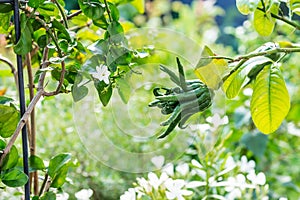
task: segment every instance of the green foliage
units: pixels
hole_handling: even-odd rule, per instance
[[[7,138],[11,136],[14,132],[18,123],[19,116],[19,112],[18,111],[13,105],[9,106],[5,105],[0,105],[0,136],[4,138]]]

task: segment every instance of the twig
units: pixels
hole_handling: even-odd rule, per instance
[[[18,79],[17,72],[12,62],[8,59],[0,55],[0,61],[6,63],[11,69],[12,74],[13,74],[16,85],[18,85]]]
[[[15,131],[14,132],[7,145],[3,151],[3,152],[0,159],[0,166],[2,166],[4,159],[9,152],[11,148],[16,140],[21,130],[24,126],[28,120],[33,109],[39,100],[43,95],[44,91],[43,90],[39,90],[41,91],[38,91],[33,99],[30,103],[26,111],[20,120]]]
[[[65,24],[66,29],[70,28],[68,26],[68,24],[67,17],[64,11],[64,10],[57,0],[54,0],[54,1],[58,8],[62,16],[64,24]]]
[[[77,16],[82,13],[82,10],[79,10],[67,16],[67,18],[68,20],[73,18],[73,17]]]
[[[49,178],[48,173],[46,173],[42,184],[39,192],[38,196],[41,196],[43,194],[46,184],[48,181],[48,176]]]
[[[60,90],[63,84],[64,80],[65,72],[66,72],[65,67],[65,62],[63,61],[62,60],[61,65],[62,67],[60,79],[57,87],[55,91],[51,92],[46,92],[45,91],[44,96],[52,96],[56,95],[60,93]]]

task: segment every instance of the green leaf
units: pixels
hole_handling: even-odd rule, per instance
[[[69,163],[70,163],[71,159],[71,154],[67,153],[65,153],[57,155],[51,159],[49,165],[48,169],[48,173],[51,178],[54,178],[57,173],[61,170],[61,168]]]
[[[4,3],[0,4],[0,12],[1,14],[11,12],[13,9],[12,5],[9,3]]]
[[[52,21],[52,26],[58,30],[65,35],[66,39],[70,42],[72,41],[71,37],[69,33],[63,24],[59,22],[55,19]]]
[[[223,59],[216,59],[206,58],[209,56],[214,56],[214,54],[206,45],[201,55],[201,57],[196,67],[194,72],[201,81],[205,83],[208,87],[215,90],[219,88],[222,81],[223,76],[228,72],[228,66],[227,62]]]
[[[236,5],[240,13],[244,15],[247,15],[254,11],[256,9],[259,2],[259,0],[236,0]]]
[[[45,0],[29,0],[28,5],[33,8],[37,8],[45,2]]]
[[[94,83],[94,85],[98,93],[99,98],[103,105],[104,106],[106,106],[109,102],[112,95],[112,88],[111,84],[107,85],[102,81],[95,80]]]
[[[300,0],[289,0],[289,6],[292,12],[298,15],[300,15]]]
[[[0,27],[1,28],[6,31],[8,30],[10,26],[11,16],[12,16],[12,12],[2,13],[0,11]],[[0,29],[0,33],[1,33],[1,29]],[[5,33],[4,30],[3,33]]]
[[[54,192],[50,191],[50,192],[43,193],[45,194],[41,197],[40,196],[40,200],[56,200],[56,194]]]
[[[45,1],[43,4],[38,7],[36,11],[41,15],[45,17],[54,17],[59,15],[59,10],[57,6],[53,3],[49,1]]]
[[[10,187],[18,187],[22,186],[26,184],[28,180],[28,178],[26,174],[18,169],[11,169],[13,170],[9,170],[2,173],[0,178],[4,184]]]
[[[114,21],[118,21],[120,16],[119,11],[116,6],[117,5],[111,4],[113,3],[108,3],[110,11],[111,16],[113,20]]]
[[[51,187],[55,188],[59,188],[63,186],[62,185],[66,182],[67,173],[68,173],[69,166],[65,165],[64,165],[55,176],[52,181],[51,186]]]
[[[226,79],[223,84],[222,88],[225,93],[227,98],[231,99],[237,96],[239,93],[242,87],[244,86],[248,79],[247,78],[247,74],[250,79],[250,80],[255,78],[258,73],[261,69],[262,70],[265,65],[271,62],[271,60],[270,59],[263,56],[259,56],[250,59],[247,61],[234,72],[229,76]],[[254,70],[256,70],[257,74],[255,74],[255,77],[249,76],[250,72],[254,74]],[[258,67],[259,71],[257,71]]]
[[[134,0],[130,2],[131,5],[135,7],[140,14],[143,14],[145,11],[145,0]]]
[[[2,170],[6,170],[10,169],[14,167],[18,164],[19,157],[17,148],[13,145],[10,151],[4,159],[1,169]]]
[[[8,97],[2,96],[0,96],[0,104],[5,104],[13,101],[13,99]]]
[[[20,55],[24,55],[31,51],[32,49],[32,36],[31,32],[32,28],[30,23],[26,16],[24,15],[26,14],[22,14],[21,17],[21,28],[22,26],[21,34],[20,38],[16,45],[14,46],[14,50],[16,54]]]
[[[258,9],[255,10],[254,15],[254,27],[257,32],[262,36],[269,36],[273,32],[275,25],[276,20],[271,16],[271,13],[276,14],[278,13],[279,5],[276,3],[274,3],[271,7],[271,9],[265,12],[262,11]]]
[[[44,170],[46,168],[42,159],[39,157],[35,155],[31,155],[29,158],[29,163],[30,169],[31,171]]]
[[[84,98],[88,93],[88,88],[85,86],[79,86],[74,84],[72,87],[71,91],[72,93],[72,95],[74,102],[77,102]]]
[[[125,104],[127,104],[130,98],[131,94],[131,87],[127,81],[125,79],[121,78],[119,79],[117,79],[117,84],[118,92],[122,100]]]
[[[4,105],[0,105],[0,136],[4,138],[8,138],[9,137],[13,134],[15,130],[19,120],[19,113],[16,109],[16,108]]]
[[[78,0],[79,5],[81,9],[85,15],[93,20],[95,20],[100,19],[103,15],[104,14],[105,8],[104,4],[100,3],[99,0]]]
[[[278,129],[278,128],[288,113],[290,106],[290,100],[283,76],[277,66],[271,64],[266,66],[265,66],[263,70],[259,73],[255,81],[253,89],[253,93],[252,98],[250,104],[252,118],[257,128],[263,133],[268,134],[273,132]]]

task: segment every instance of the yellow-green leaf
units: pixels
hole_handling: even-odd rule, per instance
[[[250,59],[243,64],[243,65],[239,67],[239,69],[234,72],[229,76],[226,79],[223,84],[222,88],[225,93],[227,98],[231,99],[237,96],[239,93],[242,87],[248,82],[249,78],[246,76],[250,74],[248,73],[259,66],[263,66],[271,62],[272,61],[268,58],[263,56],[259,56]]]
[[[255,10],[258,4],[259,0],[236,0],[236,5],[240,13],[246,15],[250,14],[250,12]]]
[[[290,108],[290,100],[283,76],[277,66],[271,64],[265,67],[258,75],[255,81],[253,89],[253,93],[250,105],[252,118],[257,128],[263,133],[268,134],[273,132],[278,129],[284,119],[288,113]]]
[[[276,14],[278,13],[279,4],[274,3],[269,10],[265,12],[258,9],[255,10],[254,15],[254,27],[257,32],[262,36],[269,36],[273,32],[275,25],[276,20],[271,16],[271,13]]]
[[[215,55],[212,52],[206,45],[202,53],[201,58],[198,63],[196,67],[194,73],[195,71],[196,76],[210,88],[216,90],[219,88],[221,83],[224,76],[228,71],[228,63],[223,59],[209,59],[206,57]]]
[[[134,0],[129,3],[136,8],[139,13],[143,14],[145,11],[145,0]]]
[[[289,0],[290,4],[289,5],[292,12],[298,15],[300,15],[300,0]]]

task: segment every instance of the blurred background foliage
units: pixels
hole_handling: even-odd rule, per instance
[[[283,70],[291,97],[291,109],[287,118],[278,131],[267,136],[259,133],[253,124],[249,109],[249,97],[252,89],[247,88],[235,99],[226,101],[226,114],[229,119],[229,123],[223,127],[218,138],[232,130],[233,132],[228,141],[224,144],[227,152],[231,152],[234,157],[238,158],[242,155],[247,155],[248,158],[256,161],[258,170],[265,173],[269,184],[269,193],[270,199],[278,199],[281,195],[291,199],[298,199],[300,195],[300,95],[300,72],[298,64],[300,60],[299,55],[291,55],[283,61]],[[150,0],[145,3],[146,11],[142,16],[131,5],[126,4],[119,7],[124,29],[129,31],[136,27],[161,27],[170,29],[183,34],[197,43],[201,48],[203,44],[210,45],[218,54],[232,56],[245,53],[253,50],[267,41],[288,41],[297,42],[299,35],[284,24],[277,24],[276,33],[267,38],[259,37],[246,17],[239,14],[235,6],[235,0],[218,1],[210,0],[204,1],[200,0],[190,1]],[[106,166],[91,157],[77,134],[72,110],[73,104],[71,95],[60,95],[55,97],[45,98],[37,107],[37,154],[44,158],[49,158],[57,153],[70,152],[79,160],[80,166],[69,173],[69,183],[64,186],[71,199],[75,199],[74,193],[84,188],[91,188],[93,192],[93,199],[115,200],[131,186],[136,177],[144,175],[117,171]],[[0,92],[5,93],[9,96],[16,96],[16,91],[10,71],[4,64],[0,63]],[[120,145],[133,150],[141,149],[153,144],[135,143],[131,144],[120,135],[116,127],[110,123],[110,116],[103,114],[102,118],[116,142],[125,142]],[[154,51],[151,56],[142,62],[147,63],[162,63],[175,68],[175,55],[161,51]],[[103,36],[95,26],[91,25],[77,34],[86,46]],[[150,112],[146,107],[153,98],[148,87],[148,95],[138,104],[133,112],[141,113]],[[5,41],[1,36],[0,41],[0,54],[10,58],[14,63],[15,59],[10,47],[6,47]],[[180,48],[188,46],[182,40],[175,41],[176,45],[175,49],[183,55],[190,54],[198,55],[201,49],[196,52],[189,52],[189,48]],[[158,81],[159,70],[157,66],[153,68],[139,69],[154,81]],[[68,10],[78,9],[77,1],[66,0],[66,6]],[[188,78],[196,78],[192,71],[192,63],[185,62]],[[138,78],[132,78],[133,82],[139,80],[139,75]],[[203,122],[206,114],[199,119]],[[159,79],[168,84],[168,80]],[[171,147],[165,151],[172,151]],[[140,115],[135,118],[141,119]],[[178,163],[180,159],[173,162]],[[152,165],[150,161],[146,164]],[[122,113],[118,116],[122,118]]]

